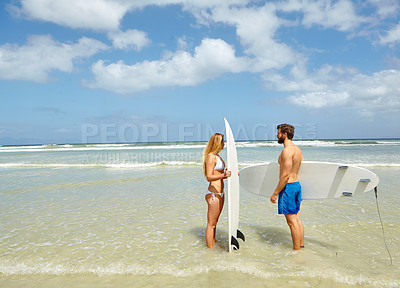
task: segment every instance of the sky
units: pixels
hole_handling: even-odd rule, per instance
[[[400,4],[398,0],[276,0],[268,1],[224,0],[0,0],[0,145],[182,141],[204,141],[214,132],[224,132],[224,116],[229,122],[237,140],[275,140],[277,123],[289,123],[295,125],[295,140],[375,138],[400,138]]]

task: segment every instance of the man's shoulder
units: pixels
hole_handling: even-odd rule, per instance
[[[281,155],[284,157],[290,157],[298,153],[301,153],[301,149],[296,145],[294,144],[283,148]]]
[[[283,148],[282,152],[288,153],[291,152],[295,151],[300,148],[297,145],[293,144],[291,145],[289,145]]]
[[[291,157],[294,153],[294,150],[290,148],[292,147],[284,147],[282,151],[280,156],[283,158]]]

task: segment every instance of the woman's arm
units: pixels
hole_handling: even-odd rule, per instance
[[[206,164],[206,178],[208,182],[224,179],[231,176],[231,172],[226,169],[225,169],[224,173],[219,174],[215,175],[214,173],[214,169],[216,165],[216,157],[218,156],[212,155],[211,154],[207,156],[205,166]]]

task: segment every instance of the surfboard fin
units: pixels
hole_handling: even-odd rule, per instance
[[[244,241],[245,241],[245,237],[243,233],[239,230],[237,230],[237,238],[242,239]]]
[[[233,246],[233,250],[239,250],[239,243],[237,239],[233,236],[231,236],[231,245]],[[244,241],[245,241],[245,237],[243,233],[239,230],[237,230],[237,238],[242,239]]]
[[[233,236],[231,236],[231,245],[233,245],[233,250],[239,250],[239,243],[235,237]]]

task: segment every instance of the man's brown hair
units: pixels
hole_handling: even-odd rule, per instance
[[[294,130],[295,130],[294,126],[293,126],[289,124],[281,124],[277,126],[277,129],[281,131],[282,134],[287,133],[288,139],[292,140],[294,136]]]

